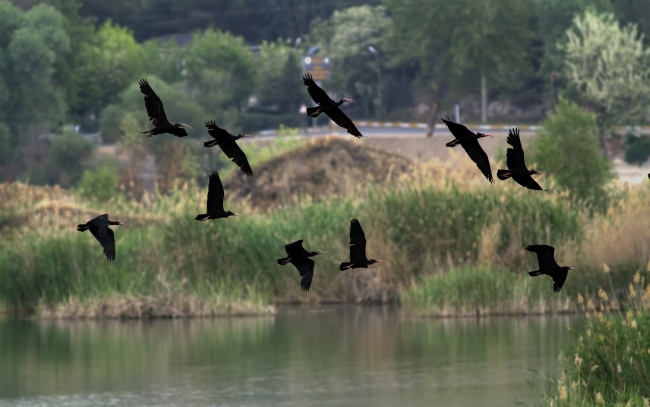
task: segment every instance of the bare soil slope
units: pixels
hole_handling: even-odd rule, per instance
[[[397,183],[400,175],[411,169],[412,162],[403,156],[376,149],[355,141],[350,141],[336,137],[314,139],[310,144],[285,153],[254,168],[256,176],[251,178],[238,171],[224,182],[224,186],[227,191],[226,196],[230,199],[247,201],[255,208],[266,209],[294,202],[302,197],[308,196],[315,201],[323,198],[348,194],[359,188],[374,184],[380,185]]]

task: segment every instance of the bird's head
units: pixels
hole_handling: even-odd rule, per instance
[[[175,127],[179,128],[182,127],[187,127],[191,129],[193,129],[190,125],[180,122],[176,124],[175,123]]]
[[[240,215],[231,211],[228,211],[227,214],[228,216],[226,217],[233,216],[240,217]]]
[[[383,260],[377,259],[369,259],[369,264],[374,264],[379,262],[383,262]]]
[[[477,133],[477,138],[490,137],[494,138],[493,136],[488,134],[482,133]]]
[[[119,225],[126,225],[120,221],[109,221],[109,224],[112,225],[116,226]]]
[[[239,135],[238,133],[238,138],[250,137],[254,137],[252,135],[244,134],[245,133],[240,133]]]
[[[340,100],[340,104],[347,103],[347,102],[356,103],[353,99],[345,98],[343,98]]]

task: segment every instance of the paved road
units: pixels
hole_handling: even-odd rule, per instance
[[[358,126],[358,128],[363,135],[367,137],[412,137],[416,138],[421,137],[426,137],[426,129],[417,128],[383,127]],[[301,131],[298,135],[305,136],[315,136],[315,137],[335,134],[344,135],[348,134],[344,129],[319,127],[320,128],[309,128],[307,134]],[[439,136],[452,136],[447,128],[436,128],[434,132],[434,137]],[[507,134],[507,130],[503,129],[490,129],[482,131],[485,133],[492,134]],[[258,137],[272,137],[277,135],[277,131],[265,131],[260,133]],[[520,134],[534,134],[533,130],[520,130]],[[473,131],[478,131],[478,128],[469,128]]]

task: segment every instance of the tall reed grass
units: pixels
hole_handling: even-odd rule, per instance
[[[45,315],[97,316],[217,314],[227,312],[268,312],[270,303],[303,301],[346,301],[383,302],[401,299],[414,314],[488,313],[562,311],[573,309],[566,298],[593,298],[609,277],[618,294],[639,265],[649,261],[646,245],[650,237],[649,187],[616,187],[621,199],[605,214],[591,213],[560,194],[531,192],[511,183],[487,185],[469,160],[458,161],[453,157],[446,163],[432,162],[415,165],[410,173],[400,176],[400,187],[367,186],[346,197],[337,196],[315,203],[305,198],[292,205],[266,212],[244,201],[226,202],[225,207],[244,217],[197,223],[193,216],[204,211],[206,190],[188,184],[165,195],[147,195],[137,203],[119,196],[97,208],[97,203],[88,202],[66,191],[35,193],[33,187],[17,184],[0,185],[0,195],[10,197],[11,216],[6,217],[3,232],[7,238],[0,242],[0,301],[11,307],[33,310]],[[571,274],[560,296],[552,295],[550,280],[528,278],[526,271],[536,268],[536,257],[522,249],[529,244],[551,244],[559,247],[555,255],[560,263],[573,265],[582,271]],[[298,274],[292,266],[279,267],[274,260],[284,256],[283,244],[303,238],[307,249],[331,252],[317,257],[314,281],[310,293],[300,291]],[[105,211],[128,225],[114,228],[117,241],[117,261],[108,263],[97,243],[90,235],[76,232],[73,226]],[[366,269],[338,272],[338,264],[348,257],[348,219],[359,218],[368,238],[367,255],[387,261]],[[605,262],[612,271],[608,277],[602,272]],[[469,285],[473,294],[461,294]]]
[[[553,406],[600,405],[615,405],[646,406],[650,405],[650,286],[647,282],[650,274],[637,272],[628,286],[624,310],[617,300],[614,292],[600,288],[596,300],[577,297],[581,311],[587,315],[587,322],[583,331],[575,334],[575,338],[562,357],[564,370],[558,380],[553,381],[554,389],[543,397],[545,404]]]

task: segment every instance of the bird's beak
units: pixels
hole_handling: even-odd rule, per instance
[[[120,222],[119,225],[126,225],[124,223]]]
[[[385,262],[383,260],[379,259],[377,259],[377,262]]]
[[[327,252],[321,251],[321,254],[330,254]]]
[[[343,99],[347,102],[357,103],[355,102],[357,101],[348,98]]]
[[[544,175],[547,173],[540,171],[538,171],[538,174],[542,174]]]
[[[569,270],[571,270],[578,271],[578,270],[572,267],[570,267]]]
[[[235,216],[240,217],[240,215],[236,213],[233,212],[232,215]]]
[[[485,137],[492,137],[493,139],[495,138],[491,135],[487,134],[485,134]]]
[[[253,135],[246,134],[242,134],[242,136],[247,137],[253,137]]]
[[[191,129],[194,129],[189,125],[181,122],[182,127],[183,126],[188,127]]]

